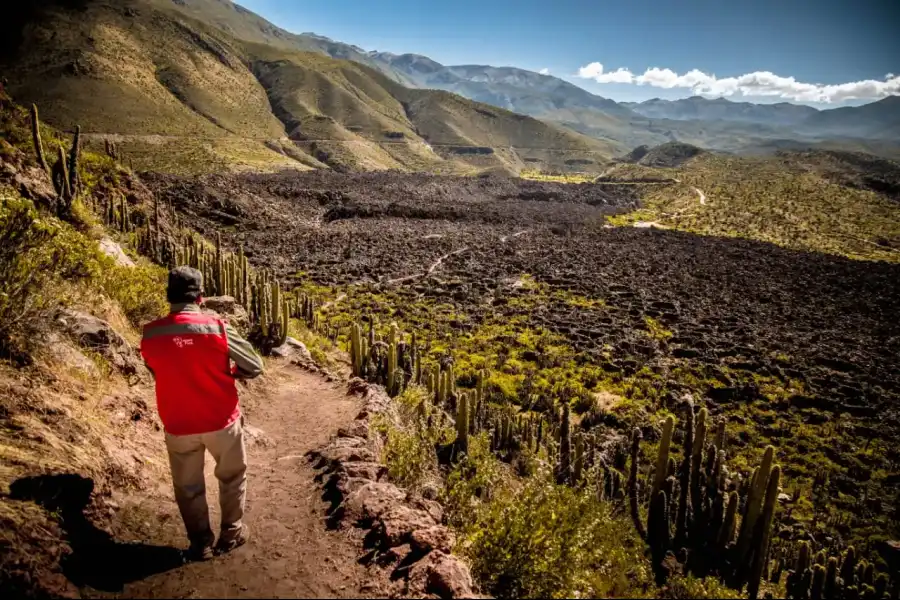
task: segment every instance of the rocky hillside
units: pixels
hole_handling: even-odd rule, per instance
[[[337,168],[426,170],[466,173],[490,168],[516,172],[525,166],[559,170],[597,166],[615,151],[613,146],[543,122],[442,92],[407,89],[382,73],[362,64],[302,51],[303,43],[278,29],[267,29],[260,18],[230,3],[85,0],[75,3],[50,0],[19,9],[5,25],[0,67],[12,95],[20,102],[37,104],[49,123],[64,126],[80,123],[90,144],[115,139],[124,156],[142,168],[176,172],[199,172],[238,168],[263,169],[332,167]]]

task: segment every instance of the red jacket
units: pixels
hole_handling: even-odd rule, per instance
[[[144,327],[141,351],[145,361],[155,375],[158,411],[166,431],[173,435],[191,435],[221,430],[235,422],[240,416],[234,370],[231,366],[229,356],[229,343],[225,324],[221,319],[195,311],[175,312]]]

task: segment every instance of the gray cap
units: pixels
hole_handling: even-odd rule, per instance
[[[170,271],[168,276],[167,299],[169,303],[174,304],[190,303],[195,301],[202,295],[203,279],[201,272],[191,267],[185,266],[180,266]]]

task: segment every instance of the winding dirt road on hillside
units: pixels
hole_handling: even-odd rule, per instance
[[[248,434],[248,489],[246,521],[251,537],[248,545],[209,561],[178,566],[137,581],[117,581],[111,565],[108,581],[94,582],[96,588],[82,590],[83,597],[207,598],[212,597],[350,598],[383,596],[386,592],[377,576],[357,562],[359,545],[352,531],[330,531],[325,524],[326,505],[304,454],[327,443],[340,427],[351,422],[359,410],[358,400],[345,394],[336,384],[282,361],[269,361],[267,378],[243,399]],[[123,499],[112,528],[117,540],[136,542],[155,547],[185,547],[186,541],[168,479],[144,496]],[[218,518],[218,496],[211,458],[207,457],[207,491],[214,529]]]

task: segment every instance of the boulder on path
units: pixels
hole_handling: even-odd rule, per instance
[[[371,481],[379,481],[387,472],[387,467],[376,462],[349,462],[341,465],[339,472],[344,474],[348,477],[353,478],[362,478]]]
[[[412,597],[422,597],[432,594],[444,599],[465,598],[475,598],[479,597],[473,592],[474,585],[469,568],[459,558],[440,551],[433,551],[411,568],[407,593]]]
[[[346,463],[361,462],[365,463],[376,462],[377,458],[374,452],[364,447],[338,447],[330,446],[319,452],[319,456],[327,462],[342,464]]]
[[[443,522],[444,512],[442,505],[435,500],[412,495],[407,495],[407,503],[414,508],[427,512],[435,521],[437,523]]]
[[[378,524],[375,529],[377,535],[381,538],[381,542],[387,547],[394,547],[409,542],[413,531],[427,529],[436,525],[435,521],[427,512],[419,510],[400,504],[392,507],[382,513],[378,519]]]
[[[123,374],[128,375],[140,374],[145,368],[137,353],[121,335],[107,322],[94,316],[80,311],[65,310],[60,313],[58,320],[64,327],[70,336],[81,346],[98,353]]]
[[[372,482],[363,486],[348,496],[343,504],[344,514],[358,522],[370,521],[378,518],[392,508],[402,502],[406,498],[406,493],[393,484],[382,482]]]
[[[284,358],[292,359],[295,363],[301,366],[308,367],[314,366],[315,362],[305,344],[289,336],[283,345],[276,347],[271,350],[272,355]]]
[[[456,542],[456,536],[451,530],[446,527],[438,525],[428,527],[413,531],[410,535],[410,544],[417,552],[424,555],[434,550],[450,553]]]
[[[99,243],[99,250],[105,255],[113,259],[117,265],[127,267],[134,267],[135,265],[134,261],[129,257],[127,255],[118,243],[108,237],[103,237]]]

